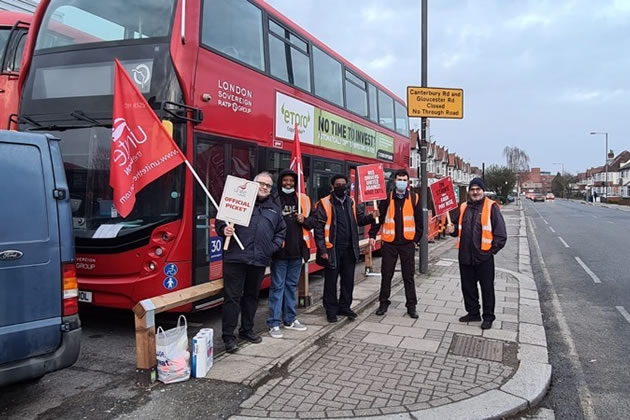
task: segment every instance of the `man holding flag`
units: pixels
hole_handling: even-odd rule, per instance
[[[271,338],[283,338],[280,326],[299,331],[305,331],[306,327],[296,319],[296,297],[299,278],[303,264],[310,258],[310,230],[314,228],[317,221],[309,216],[311,208],[310,198],[304,192],[304,183],[298,129],[297,124],[295,128],[294,145],[290,169],[282,170],[277,178],[281,188],[276,197],[276,201],[281,207],[283,217],[287,227],[286,235],[283,247],[274,256],[271,266],[272,281],[269,293],[269,317],[267,321]]]

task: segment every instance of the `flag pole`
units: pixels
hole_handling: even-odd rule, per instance
[[[184,162],[191,172],[192,174],[199,184],[216,209],[220,208],[200,178],[187,159],[184,159]],[[242,250],[244,250],[244,247],[239,239],[234,232],[233,236]],[[182,153],[182,157],[184,156]],[[227,244],[227,238],[226,241]]]
[[[297,171],[298,191],[298,214],[302,214],[301,195],[302,195],[301,182],[301,173],[302,171],[300,163],[298,161],[297,165],[298,171]]]

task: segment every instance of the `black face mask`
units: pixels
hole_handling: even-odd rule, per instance
[[[346,195],[347,191],[347,186],[335,186],[334,189],[334,193],[337,197],[342,198]]]

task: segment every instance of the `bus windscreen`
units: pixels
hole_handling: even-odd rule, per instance
[[[171,26],[168,22],[172,22],[175,6],[175,0],[136,0],[132,1],[116,0],[103,1],[83,0],[52,0],[46,11],[43,22],[42,29],[38,35],[35,47],[36,52],[44,49],[73,46],[83,44],[132,40],[161,38],[169,35]]]

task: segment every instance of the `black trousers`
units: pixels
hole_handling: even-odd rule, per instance
[[[261,267],[238,263],[228,263],[224,262],[223,267],[224,289],[224,303],[222,309],[222,337],[225,342],[230,341],[235,339],[234,331],[238,323],[239,312],[241,315],[241,323],[240,332],[249,332],[253,330],[254,322],[254,317],[257,309],[260,286],[264,277],[265,267]]]
[[[406,298],[406,305],[408,309],[416,309],[417,301],[414,276],[415,266],[415,247],[413,242],[403,245],[395,245],[384,241],[381,250],[382,257],[381,264],[381,285],[379,299],[381,304],[389,305],[391,303],[389,299],[391,292],[391,283],[398,257],[400,255],[401,266]]]
[[[339,311],[345,311],[351,308],[354,283],[354,277],[356,261],[352,246],[345,248],[335,248],[336,258],[336,268],[325,268],[325,278],[323,298],[323,305],[328,316],[336,316]],[[340,277],[340,295],[338,300],[337,295],[337,278]]]
[[[483,304],[483,319],[489,321],[494,321],[495,317],[494,313],[495,305],[494,277],[495,275],[494,258],[492,257],[486,261],[476,266],[460,264],[461,287],[464,299],[465,308],[469,315],[478,316],[480,313],[479,296],[477,282],[480,284]]]

